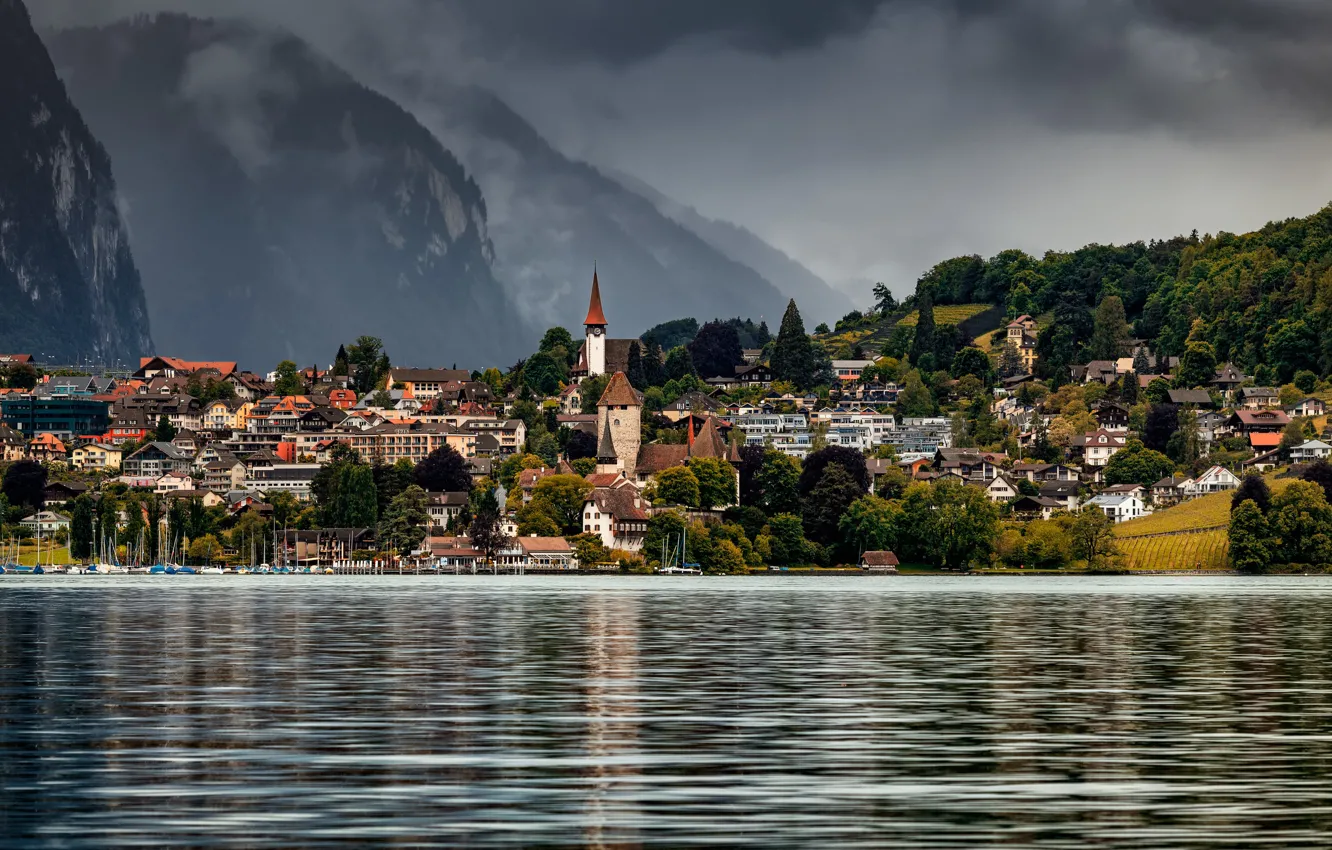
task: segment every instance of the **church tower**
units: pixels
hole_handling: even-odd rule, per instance
[[[598,427],[599,441],[597,453],[597,473],[623,472],[626,478],[633,482],[641,441],[641,416],[642,396],[631,385],[623,372],[615,372],[598,402]]]
[[[602,308],[597,274],[594,269],[590,303],[585,323],[586,340],[585,349],[587,372],[588,376],[602,375],[606,373],[606,332],[607,322]]]

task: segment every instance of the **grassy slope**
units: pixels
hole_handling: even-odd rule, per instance
[[[1229,570],[1227,526],[1232,493],[1226,492],[1207,495],[1176,506],[1158,511],[1146,517],[1119,524],[1115,528],[1116,546],[1130,569],[1159,570]],[[1279,479],[1270,473],[1266,476],[1273,493],[1278,493],[1287,487],[1293,479]]]

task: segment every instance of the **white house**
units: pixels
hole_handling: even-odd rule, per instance
[[[1135,495],[1107,494],[1102,494],[1089,499],[1085,505],[1097,508],[1102,511],[1116,523],[1122,522],[1144,516],[1146,513],[1143,501]]]
[[[1228,491],[1237,489],[1241,483],[1239,477],[1229,470],[1219,466],[1213,466],[1197,477],[1185,490],[1187,497],[1194,497],[1211,493]]]
[[[51,534],[58,530],[68,530],[70,526],[70,517],[46,509],[21,520],[19,524],[26,530],[32,532],[39,532],[43,534]]]
[[[1315,417],[1324,415],[1326,411],[1326,405],[1322,400],[1311,397],[1307,397],[1296,403],[1282,408],[1291,417]]]
[[[1328,458],[1332,453],[1332,445],[1315,438],[1291,449],[1291,461],[1296,462],[1309,462]]]
[[[1007,476],[999,473],[984,486],[988,497],[992,502],[1006,502],[1016,497],[1019,493],[1016,484]]]

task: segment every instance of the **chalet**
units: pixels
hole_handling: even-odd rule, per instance
[[[1138,518],[1145,515],[1146,511],[1142,500],[1135,495],[1100,494],[1088,500],[1087,506],[1096,508],[1104,513],[1116,523]]]
[[[43,492],[43,503],[47,505],[62,504],[72,501],[89,490],[88,485],[79,482],[69,481],[52,481],[47,484]]]
[[[1280,453],[1279,449],[1271,449],[1260,453],[1242,462],[1242,468],[1247,472],[1262,472],[1274,469],[1281,463]]]
[[[1095,431],[1073,437],[1072,446],[1075,453],[1081,453],[1085,464],[1094,468],[1104,467],[1112,456],[1126,446],[1126,435],[1118,433],[1113,433],[1101,427]]]
[[[886,550],[872,550],[862,553],[859,564],[861,569],[875,573],[896,573],[900,562],[894,552]]]
[[[192,491],[196,488],[194,479],[189,475],[179,472],[169,472],[157,479],[153,486],[153,491],[160,494],[184,491]]]
[[[225,378],[236,372],[236,363],[224,361],[189,361],[172,357],[153,356],[141,358],[138,370],[132,376],[136,378],[149,379],[160,377],[179,377],[186,378],[197,373],[206,371],[216,373],[217,378]]]
[[[1056,499],[1043,496],[1021,496],[1012,503],[1011,508],[1013,515],[1020,519],[1029,520],[1039,518],[1048,520],[1056,511],[1066,510],[1066,503]]]
[[[1099,382],[1108,385],[1113,384],[1117,377],[1117,363],[1112,360],[1094,360],[1086,364],[1082,377],[1082,383]]]
[[[531,502],[535,487],[541,479],[557,474],[556,469],[543,466],[535,469],[525,469],[519,472],[517,486],[521,490],[523,505]]]
[[[1226,421],[1227,427],[1233,432],[1244,435],[1249,435],[1262,433],[1273,434],[1279,434],[1291,422],[1290,418],[1284,412],[1271,410],[1260,410],[1242,409],[1234,412]]]
[[[1101,490],[1101,495],[1131,495],[1145,502],[1148,497],[1148,488],[1140,484],[1132,483],[1126,483],[1127,484],[1111,485],[1106,487]]]
[[[0,424],[0,462],[11,462],[27,458],[27,440],[22,433],[6,425]]]
[[[1126,432],[1129,428],[1129,410],[1127,406],[1117,403],[1101,402],[1093,412],[1100,427],[1105,430],[1112,432]]]
[[[980,482],[990,482],[1000,471],[1000,465],[1007,457],[1002,453],[985,453],[970,449],[937,448],[932,465],[935,471],[946,473],[952,472],[965,479]]]
[[[1231,363],[1226,363],[1219,368],[1211,382],[1211,386],[1215,388],[1224,394],[1228,395],[1249,379],[1246,375]]]
[[[1322,459],[1327,459],[1332,453],[1332,444],[1319,440],[1311,440],[1291,448],[1290,453],[1291,461],[1296,463],[1305,462],[1311,462]]]
[[[1242,387],[1238,392],[1237,406],[1245,410],[1263,410],[1277,407],[1279,403],[1279,394],[1276,389],[1269,387]]]
[[[1308,397],[1294,404],[1283,407],[1283,411],[1292,418],[1301,417],[1305,418],[1323,416],[1326,412],[1326,404],[1320,399]]]
[[[29,458],[43,462],[64,461],[69,457],[65,443],[51,433],[39,433],[29,442],[27,452]]]

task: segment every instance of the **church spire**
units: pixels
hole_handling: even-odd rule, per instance
[[[602,307],[597,273],[594,267],[594,272],[589,309],[584,324],[588,326],[607,326],[607,322]]]

